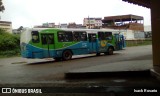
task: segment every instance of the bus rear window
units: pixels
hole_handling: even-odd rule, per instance
[[[35,43],[39,43],[39,35],[38,31],[33,31],[31,32],[32,36],[32,42]]]

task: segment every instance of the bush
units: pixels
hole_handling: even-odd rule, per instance
[[[9,50],[7,51],[0,51],[0,57],[5,57],[16,56],[20,55],[20,50]]]
[[[6,56],[7,54],[7,56],[16,55],[18,51],[19,54],[20,52],[20,36],[18,35],[16,35],[5,32],[5,30],[1,29],[0,30],[0,55],[4,56],[2,55]]]

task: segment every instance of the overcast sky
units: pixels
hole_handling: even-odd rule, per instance
[[[48,23],[53,22],[57,24],[60,23],[68,23],[70,22],[83,23],[83,18],[88,17],[99,17],[103,18],[106,16],[122,15],[131,14],[142,16],[144,17],[144,24],[147,25],[151,25],[150,16],[150,9],[146,8],[136,5],[131,4],[124,2],[121,0],[3,0],[4,5],[5,7],[5,11],[2,13],[0,13],[1,16],[1,20],[5,20],[13,22],[12,23],[13,28],[17,28],[20,26],[28,27],[32,27],[35,25],[40,25],[43,23],[50,22]]]

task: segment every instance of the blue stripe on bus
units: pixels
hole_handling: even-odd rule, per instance
[[[22,57],[29,58],[42,58],[53,57],[51,58],[56,57],[62,57],[62,52],[67,49],[71,49],[73,53],[73,55],[88,54],[93,52],[91,51],[96,52],[98,52],[99,48],[97,47],[93,47],[93,49],[90,49],[89,46],[89,42],[83,42],[75,44],[73,46],[65,47],[67,48],[53,50],[53,49],[49,51],[49,55],[48,52],[48,50],[40,48],[37,47],[30,44],[26,44],[25,47],[26,45],[26,50],[23,50],[21,51]],[[107,46],[114,46],[112,44],[108,43],[107,42]],[[107,47],[105,48],[107,51]]]

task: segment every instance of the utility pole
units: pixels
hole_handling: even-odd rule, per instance
[[[90,30],[90,20],[89,15],[88,18],[89,28]]]

